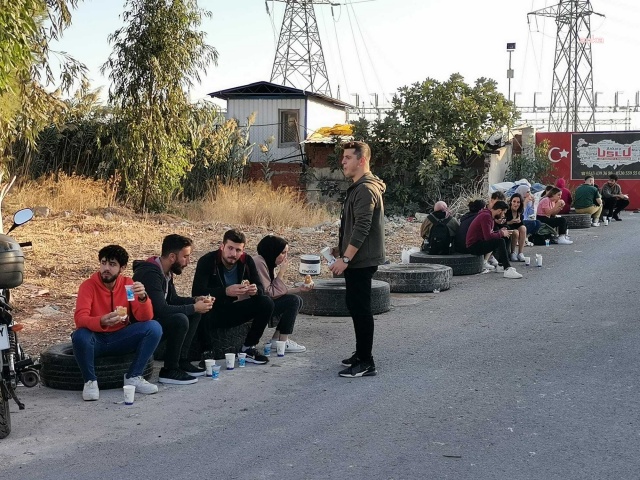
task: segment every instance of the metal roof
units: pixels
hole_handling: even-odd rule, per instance
[[[263,81],[209,93],[209,97],[219,98],[224,100],[246,98],[250,97],[269,98],[288,98],[295,97],[299,98],[310,97],[314,97],[337,106],[348,108],[353,108],[352,105],[337,99],[329,97],[325,95]]]

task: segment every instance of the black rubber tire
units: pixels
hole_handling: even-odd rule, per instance
[[[483,270],[484,260],[483,256],[478,256],[469,254],[431,255],[423,251],[410,254],[410,264],[435,264],[448,266],[452,268],[453,276],[480,274]]]
[[[443,291],[449,289],[453,272],[452,268],[447,266],[435,264],[412,264],[395,264],[381,265],[373,278],[389,283],[391,292],[398,293],[411,293],[432,292],[435,290]]]
[[[582,229],[591,227],[592,220],[590,215],[585,213],[584,214],[574,213],[570,213],[568,214],[560,214],[561,217],[567,219],[567,228],[572,229]]]
[[[314,280],[314,288],[308,291],[303,291],[298,294],[303,298],[303,306],[300,312],[308,315],[325,316],[333,316],[337,317],[350,315],[346,305],[346,288],[344,278],[337,278],[333,279],[320,279]],[[372,280],[372,313],[376,315],[390,311],[391,306],[390,293],[390,287],[388,283],[378,280]]]
[[[47,387],[64,390],[82,390],[84,386],[84,381],[74,355],[71,342],[67,342],[53,345],[42,352],[40,360],[42,365],[40,374],[42,383]],[[124,375],[128,370],[134,358],[134,353],[115,357],[111,356],[95,358],[95,369],[98,383],[100,389],[122,388]],[[153,357],[151,357],[144,368],[143,377],[148,380],[153,372]]]
[[[11,420],[9,406],[9,397],[8,392],[4,391],[4,387],[0,387],[1,391],[0,392],[0,439],[6,438],[10,434],[11,430]]]
[[[251,327],[252,322],[245,323],[236,327],[221,329],[210,329],[200,328],[204,323],[201,321],[196,335],[191,345],[188,356],[189,360],[200,360],[203,358],[204,348],[202,340],[203,336],[207,335],[212,345],[212,349],[207,351],[207,358],[224,359],[226,353],[235,353],[239,352]],[[165,342],[161,342],[158,348],[163,347]],[[164,355],[164,349],[161,353]]]

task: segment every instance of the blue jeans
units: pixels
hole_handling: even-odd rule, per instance
[[[141,376],[146,364],[153,354],[162,336],[162,328],[158,322],[154,320],[142,322],[137,322],[115,332],[105,333],[94,332],[85,328],[78,329],[72,333],[72,340],[74,355],[81,371],[84,381],[97,380],[95,372],[95,358],[106,356],[117,356],[135,352],[135,357],[127,373],[127,378]]]
[[[523,220],[523,224],[525,225],[527,231],[527,235],[532,235],[537,233],[541,226],[541,222],[538,220]]]

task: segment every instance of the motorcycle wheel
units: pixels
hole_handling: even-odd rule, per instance
[[[10,434],[11,430],[11,422],[9,406],[9,395],[4,385],[0,385],[0,439],[6,438]]]

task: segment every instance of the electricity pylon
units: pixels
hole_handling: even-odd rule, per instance
[[[558,4],[535,11],[527,14],[554,18],[557,26],[556,45],[548,129],[552,131],[582,131],[595,130],[595,103],[593,86],[592,43],[590,19],[591,14],[604,16],[593,11],[589,0],[574,0],[564,1],[560,0]],[[585,106],[588,113],[581,117],[579,113],[585,110]]]
[[[329,0],[271,0],[286,2],[286,7],[271,75],[271,82],[326,95],[331,97],[331,91],[314,9],[314,4],[329,4],[333,6],[338,4]]]

